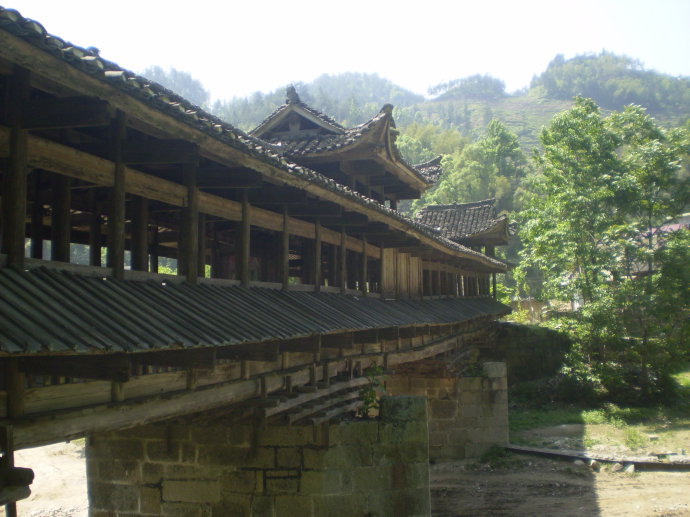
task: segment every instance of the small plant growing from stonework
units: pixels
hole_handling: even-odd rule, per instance
[[[378,411],[379,407],[379,397],[386,392],[383,386],[383,378],[384,370],[383,366],[379,365],[373,361],[370,366],[364,369],[363,372],[368,382],[360,389],[359,394],[362,404],[358,410],[358,415],[363,418],[370,418],[372,411]]]

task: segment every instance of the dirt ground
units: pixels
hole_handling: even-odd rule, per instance
[[[589,467],[566,461],[556,461],[521,455],[513,455],[501,459],[497,467],[468,461],[443,463],[431,466],[432,517],[485,516],[520,516],[595,517],[641,516],[670,517],[690,516],[690,473],[642,472],[631,474],[612,472],[607,467],[595,473]],[[16,454],[16,465],[32,467],[36,475],[30,499],[18,503],[19,515],[23,517],[87,517],[88,509],[83,452],[83,443],[77,442],[21,451]],[[577,434],[571,429],[560,429],[560,434]],[[559,430],[552,430],[541,435],[555,435]]]
[[[477,469],[468,462],[453,462],[431,465],[432,517],[486,516],[491,517],[497,516],[526,517],[540,516],[617,517],[642,516],[671,517],[690,516],[690,473],[664,472],[615,473],[604,469],[596,474],[586,465],[578,466],[568,462],[517,455],[511,457],[507,466],[495,468],[484,467]]]

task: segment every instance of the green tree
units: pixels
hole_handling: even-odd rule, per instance
[[[543,151],[535,158],[540,174],[531,185],[532,196],[521,216],[520,236],[524,245],[523,260],[516,273],[523,287],[544,299],[575,302],[579,307],[570,322],[581,342],[580,356],[614,397],[626,396],[636,390],[640,398],[652,398],[663,389],[663,380],[676,360],[688,351],[680,344],[687,333],[689,304],[675,291],[683,281],[669,265],[679,261],[681,237],[674,235],[669,238],[660,228],[682,212],[690,200],[687,179],[680,174],[682,157],[688,152],[688,136],[684,130],[664,130],[639,107],[629,107],[624,111],[604,118],[595,102],[578,97],[573,108],[556,116],[541,136]],[[538,273],[539,284],[528,283],[530,271]]]
[[[429,204],[441,204],[476,201],[491,198],[497,198],[497,210],[513,210],[513,195],[526,170],[526,161],[519,145],[516,135],[511,132],[498,120],[492,120],[489,124],[485,135],[477,141],[455,152],[444,157],[442,164],[444,174],[436,187],[425,195],[416,205],[420,207]]]

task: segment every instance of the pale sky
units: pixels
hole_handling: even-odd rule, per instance
[[[339,2],[324,0],[198,0],[189,3],[176,0],[17,0],[3,5],[43,24],[47,31],[79,46],[99,48],[101,56],[138,73],[150,64],[189,72],[209,90],[215,100],[246,96],[256,91],[268,92],[291,82],[309,82],[323,73],[336,74],[349,71],[375,73],[422,95],[434,84],[475,74],[489,74],[504,81],[509,92],[528,85],[533,75],[541,73],[557,53],[568,57],[604,49],[638,59],[648,68],[673,75],[690,76],[690,0],[428,0],[413,2],[402,0],[350,0]]]

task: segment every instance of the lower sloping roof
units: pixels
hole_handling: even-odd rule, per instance
[[[436,205],[430,205],[423,208],[419,211],[416,217],[419,222],[435,229],[442,235],[451,240],[464,243],[469,239],[494,233],[499,240],[505,240],[504,245],[508,241],[508,224],[506,215],[496,216],[495,198],[476,202],[458,204]]]
[[[3,267],[0,271],[0,354],[25,354],[129,352],[238,344],[337,332],[413,325],[461,322],[487,316],[496,317],[510,312],[507,306],[488,298],[452,298],[428,300],[385,300],[337,294],[198,284],[124,280],[77,275],[70,272],[45,268],[22,271]]]

